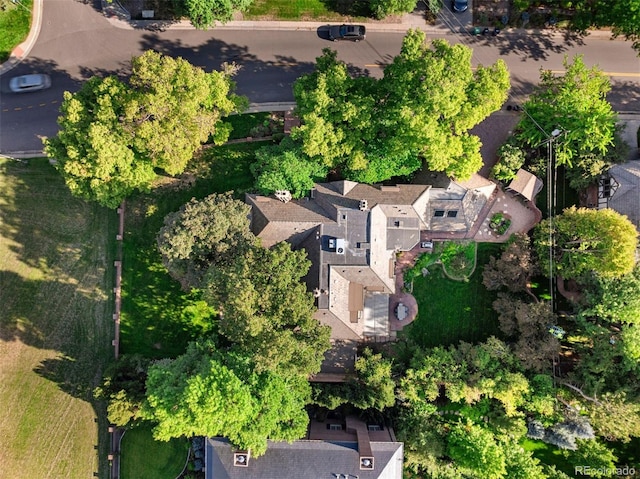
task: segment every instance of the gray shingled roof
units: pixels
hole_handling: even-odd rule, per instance
[[[371,442],[371,448],[375,461],[375,470],[361,470],[359,466],[359,456],[356,442],[338,442],[299,440],[290,444],[282,442],[270,442],[266,454],[258,458],[249,458],[248,467],[233,466],[233,449],[226,439],[218,438],[208,438],[205,445],[206,479],[336,479],[336,474],[347,475],[351,478],[358,477],[362,479],[402,479],[403,444],[394,442]]]
[[[633,224],[640,230],[640,161],[636,160],[622,164],[614,165],[609,171],[619,184],[618,189],[609,200],[609,207],[621,214],[626,215]]]

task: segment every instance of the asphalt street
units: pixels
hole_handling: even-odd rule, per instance
[[[53,136],[57,130],[56,119],[64,91],[76,91],[85,80],[93,75],[128,75],[131,57],[151,49],[174,56],[180,56],[208,70],[219,68],[223,62],[234,62],[242,67],[236,78],[239,93],[248,96],[251,102],[288,102],[293,100],[291,85],[298,76],[312,70],[315,59],[325,47],[335,48],[340,58],[348,63],[355,72],[381,77],[383,66],[399,53],[403,32],[369,32],[365,41],[357,43],[334,43],[327,41],[323,26],[317,30],[243,30],[215,29],[207,31],[185,30],[167,30],[163,32],[117,28],[94,6],[73,0],[44,1],[43,21],[39,37],[27,59],[0,79],[0,152],[7,154],[18,151],[40,150],[42,136]],[[564,55],[583,54],[587,65],[597,65],[610,75],[613,87],[609,99],[617,111],[640,111],[640,61],[629,42],[611,40],[605,36],[570,37],[542,34],[502,34],[496,37],[471,37],[462,25],[451,24],[449,29],[429,37],[442,37],[453,43],[465,43],[474,48],[473,64],[489,64],[500,58],[506,61],[512,74],[512,104],[520,102],[538,81],[540,68],[561,71]],[[31,72],[50,73],[53,87],[45,91],[17,95],[6,92],[10,77]]]

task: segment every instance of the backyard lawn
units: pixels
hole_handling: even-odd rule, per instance
[[[193,308],[193,298],[182,290],[177,282],[170,277],[162,264],[155,240],[156,234],[162,226],[165,215],[178,209],[192,198],[202,198],[210,194],[233,191],[238,198],[254,184],[248,165],[254,160],[255,150],[265,145],[263,141],[208,148],[198,159],[192,161],[182,179],[172,181],[168,178],[149,194],[139,194],[127,200],[124,243],[121,330],[121,353],[138,353],[151,358],[174,357],[184,352],[188,342],[198,336],[199,330],[194,324],[194,313],[206,315],[209,308]],[[174,479],[184,467],[188,445],[184,441],[157,442],[153,440],[150,429],[137,428],[126,433],[122,443],[121,467],[123,479]],[[233,127],[246,128],[254,122],[260,123],[264,118],[260,115],[249,117],[239,115]]]
[[[176,210],[192,198],[202,198],[212,193],[221,193],[233,190],[239,197],[252,186],[253,180],[248,166],[253,160],[255,151],[265,143],[253,142],[218,147],[207,149],[201,158],[191,163],[191,172],[184,175],[188,180],[169,182],[148,194],[138,195],[127,201],[125,227],[121,337],[121,349],[123,353],[139,353],[152,358],[174,357],[182,353],[188,342],[196,337],[199,330],[193,326],[191,319],[192,310],[192,300],[168,274],[162,264],[155,240],[156,235],[162,226],[165,215]]]
[[[414,279],[413,294],[418,303],[418,318],[402,333],[424,347],[455,344],[461,340],[469,342],[479,342],[491,335],[499,335],[497,316],[492,307],[492,303],[495,298],[495,293],[487,291],[482,284],[482,270],[491,255],[498,256],[502,245],[487,243],[479,243],[477,250],[477,268],[468,281],[456,281],[446,278],[440,264],[432,264],[429,268],[430,274],[425,277],[420,275]]]
[[[166,442],[154,441],[150,428],[141,426],[127,431],[121,441],[121,479],[175,479],[182,471],[186,462],[189,445],[187,439],[176,439]]]
[[[113,357],[112,339],[113,333],[111,286],[113,282],[113,256],[117,221],[115,213],[72,197],[58,174],[46,159],[32,159],[22,162],[0,158],[0,358],[0,405],[0,434],[2,445],[0,456],[0,476],[13,479],[36,478],[71,479],[93,477],[93,473],[107,474],[108,435],[103,406],[93,400],[93,389],[100,383],[103,368]]]

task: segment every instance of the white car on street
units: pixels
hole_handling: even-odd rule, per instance
[[[29,74],[15,77],[10,80],[9,87],[12,92],[18,93],[36,91],[46,89],[51,86],[51,80],[48,74]]]

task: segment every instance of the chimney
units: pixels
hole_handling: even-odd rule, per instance
[[[248,463],[249,461],[250,455],[249,451],[236,451],[238,452],[234,452],[234,466],[239,467],[248,467]]]

